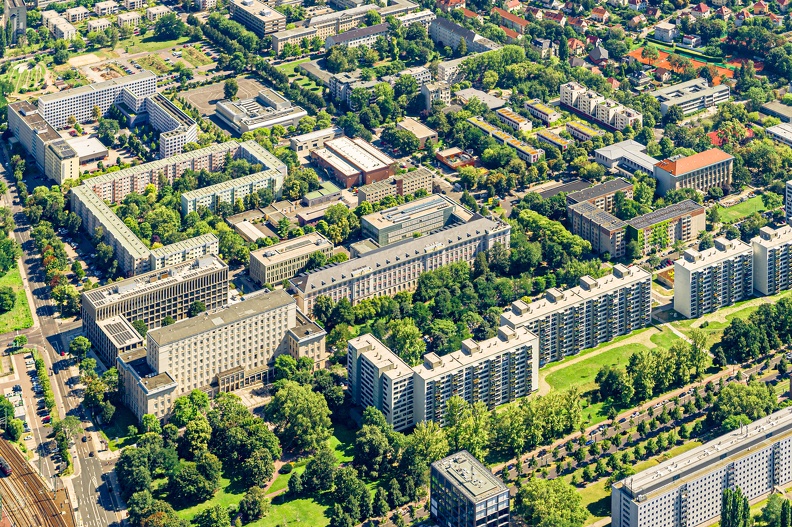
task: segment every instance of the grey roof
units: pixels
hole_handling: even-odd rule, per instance
[[[437,231],[431,234],[417,238],[411,238],[369,252],[359,257],[341,263],[325,266],[309,273],[302,273],[289,281],[298,289],[305,292],[314,288],[320,289],[333,283],[357,275],[362,270],[367,268],[372,270],[377,269],[389,261],[395,262],[397,258],[406,260],[424,255],[427,247],[437,244],[452,244],[458,242],[457,238],[466,239],[468,232],[479,232],[498,229],[502,224],[476,214],[467,224],[457,224]]]
[[[608,50],[600,46],[596,46],[596,47],[592,49],[589,55],[593,60],[605,60],[609,58]]]
[[[381,33],[385,33],[389,31],[389,23],[383,23],[375,25],[346,31],[338,35],[334,35],[328,38],[336,45],[360,38]]]
[[[562,192],[566,192],[569,193],[581,190],[590,187],[590,182],[583,180],[577,179],[575,180],[552,188],[539,193],[542,198],[547,199],[557,195]]]
[[[473,31],[445,18],[439,17],[433,20],[430,24],[436,24],[447,31],[452,32],[469,42],[473,42],[477,34]]]
[[[234,323],[265,312],[295,303],[295,301],[289,294],[282,290],[276,291],[237,303],[219,311],[204,313],[195,317],[183,320],[171,325],[151,330],[147,333],[147,337],[162,346]]]
[[[592,186],[580,191],[573,192],[567,195],[567,199],[577,203],[590,200],[600,196],[606,195],[625,189],[632,187],[632,184],[621,178],[615,178],[604,183]]]
[[[689,199],[678,203],[670,205],[644,215],[631,219],[626,223],[637,230],[640,230],[658,223],[700,210],[705,208],[701,205]]]
[[[485,466],[465,449],[432,464],[432,468],[441,474],[452,483],[456,489],[472,502],[477,503],[492,497],[508,491],[508,487]]]
[[[39,97],[39,102],[46,102],[53,101],[79,93],[85,92],[96,91],[114,87],[121,87],[145,78],[156,78],[156,74],[148,70],[144,70],[138,73],[105,81],[58,92],[56,93],[46,94]]]
[[[628,223],[619,219],[613,215],[599,208],[587,201],[584,201],[570,206],[569,210],[578,213],[599,226],[612,231],[623,229]]]

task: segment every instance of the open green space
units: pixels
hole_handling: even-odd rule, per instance
[[[311,60],[308,58],[298,60],[281,64],[276,67],[276,69],[280,70],[286,74],[289,75],[296,73],[296,70],[299,65],[306,62],[308,62]]]
[[[650,337],[651,342],[655,344],[656,346],[667,349],[671,347],[679,338],[669,327],[663,326],[660,332]]]
[[[213,61],[207,56],[202,52],[192,46],[188,46],[179,50],[182,54],[182,58],[197,68],[198,67],[204,66],[212,63]]]
[[[128,429],[130,425],[137,425],[137,418],[124,406],[119,404],[116,408],[111,424],[101,429],[103,435],[108,444],[108,448],[113,451],[135,444],[136,435],[129,435]]]
[[[311,91],[320,91],[321,87],[312,79],[298,72],[297,67],[301,64],[309,61],[312,59],[306,58],[282,64],[276,67],[276,69],[280,70],[288,76],[291,82]]]
[[[631,354],[639,350],[648,350],[649,348],[642,344],[629,344],[623,346],[619,346],[566,367],[555,371],[546,376],[546,381],[555,391],[563,391],[575,386],[584,391],[594,388],[594,379],[601,367],[607,365],[625,367]]]
[[[171,71],[172,67],[163,60],[159,55],[153,54],[149,54],[149,55],[136,59],[139,64],[144,68],[152,71],[158,75],[163,75],[168,73]]]
[[[0,277],[0,286],[8,286],[12,287],[16,294],[16,301],[13,309],[0,315],[0,333],[2,333],[29,328],[33,325],[33,320],[19,269],[16,266],[8,271],[5,276]]]
[[[719,211],[721,220],[725,222],[732,222],[737,221],[754,213],[755,212],[763,212],[767,210],[762,201],[761,196],[756,196],[741,203],[728,207],[720,208]]]
[[[41,88],[47,70],[45,65],[39,62],[30,68],[28,62],[20,62],[10,66],[7,72],[2,76],[2,80],[8,82],[14,86],[14,92],[19,94],[22,90],[31,91]]]
[[[153,33],[143,37],[137,36],[119,42],[118,48],[125,48],[129,54],[148,52],[154,52],[185,44],[190,41],[190,37],[185,36],[172,40],[157,40]]]

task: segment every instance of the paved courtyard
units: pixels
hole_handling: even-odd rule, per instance
[[[181,94],[191,104],[200,111],[203,117],[210,117],[215,114],[215,104],[224,98],[224,82],[221,82],[200,87],[187,91]],[[261,90],[266,86],[255,80],[247,78],[238,78],[237,80],[239,87],[237,98],[242,99],[253,98]]]

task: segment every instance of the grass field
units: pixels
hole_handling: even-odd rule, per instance
[[[42,63],[37,63],[32,68],[28,66],[28,62],[20,62],[9,67],[7,73],[3,75],[3,79],[11,83],[14,87],[14,92],[19,94],[22,89],[30,91],[40,88],[45,77],[46,73],[46,66]]]
[[[287,63],[282,64],[276,67],[285,73],[290,79],[290,81],[306,89],[313,91],[320,91],[321,87],[312,79],[297,72],[297,67],[301,64],[310,61],[310,59],[306,58]]]
[[[623,346],[619,346],[551,373],[546,378],[547,383],[556,391],[566,390],[573,386],[577,386],[582,392],[594,388],[594,378],[601,367],[607,365],[624,367],[627,363],[631,354],[639,350],[648,350],[649,348],[642,344],[630,344]]]
[[[10,286],[16,292],[16,301],[13,309],[0,315],[0,333],[6,333],[12,331],[29,328],[33,325],[33,320],[19,269],[15,267],[8,272],[5,276],[0,277],[0,286]]]
[[[137,425],[137,418],[125,407],[119,404],[116,408],[111,425],[102,429],[102,432],[105,436],[108,443],[108,448],[112,451],[132,445],[137,437],[128,435],[128,427],[131,425]]]
[[[196,68],[210,64],[213,62],[210,58],[192,46],[187,46],[189,47],[179,49],[181,50],[183,59],[190,63]]]
[[[158,41],[153,34],[142,37],[136,36],[129,39],[121,41],[118,47],[126,49],[128,53],[132,54],[146,52],[154,52],[169,48],[189,42],[190,38],[185,36],[174,40]]]
[[[734,222],[746,217],[755,212],[763,212],[767,210],[764,205],[760,196],[756,196],[734,206],[719,209],[721,221],[728,222]]]
[[[153,54],[148,55],[137,59],[137,62],[146,69],[153,71],[156,75],[163,75],[169,73],[172,69],[159,55]]]

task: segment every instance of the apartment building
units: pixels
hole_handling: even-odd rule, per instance
[[[24,0],[5,0],[4,5],[4,10],[3,27],[9,30],[9,44],[16,44],[19,36],[26,34],[27,26],[27,8]]]
[[[386,37],[390,31],[390,26],[387,22],[370,26],[359,28],[349,30],[337,35],[330,35],[325,41],[325,49],[329,49],[338,45],[350,48],[354,48],[363,46],[370,47],[374,45],[379,37]]]
[[[708,525],[716,522],[721,516],[723,490],[739,488],[747,499],[754,503],[779,488],[785,488],[792,479],[792,466],[788,461],[792,455],[792,409],[785,408],[766,417],[727,433],[658,465],[613,484],[611,502],[612,526],[617,527],[654,527],[660,525]]]
[[[199,259],[209,255],[219,255],[219,239],[212,233],[208,233],[154,249],[150,251],[149,262],[149,268],[153,270],[168,268],[183,262]]]
[[[230,4],[230,9],[231,17],[242,24],[260,37],[286,29],[286,17],[258,0],[231,0]]]
[[[597,279],[587,276],[580,278],[580,285],[564,291],[554,288],[549,289],[543,299],[529,303],[519,300],[513,303],[511,309],[501,315],[500,325],[513,329],[526,328],[539,337],[540,365],[559,360],[589,348],[644,327],[650,323],[651,313],[651,274],[637,266],[627,267],[618,263],[613,269],[613,274]]]
[[[674,41],[679,35],[679,31],[676,25],[668,22],[660,22],[654,26],[654,38],[663,42],[670,43]]]
[[[94,5],[94,11],[98,17],[102,17],[118,13],[118,5],[115,1],[111,0],[104,1],[98,2]]]
[[[646,146],[639,143],[633,140],[626,140],[621,142],[595,150],[594,157],[597,162],[609,169],[618,169],[625,172],[631,173],[640,170],[647,174],[654,174],[654,166],[660,161],[646,154]]]
[[[498,7],[493,7],[491,11],[491,15],[496,15],[500,20],[500,24],[520,34],[525,34],[530,23],[529,21],[513,14],[510,12]]]
[[[587,202],[606,212],[612,212],[615,197],[617,193],[621,192],[625,198],[633,199],[633,184],[622,178],[614,178],[603,183],[592,186],[585,189],[567,194],[566,198],[567,206],[571,206],[578,203]]]
[[[706,208],[691,200],[685,200],[637,217],[627,221],[626,232],[627,243],[636,240],[643,255],[647,255],[652,249],[662,250],[673,245],[678,240],[687,242],[697,239],[700,232],[706,229]]]
[[[64,140],[57,140],[50,143],[46,146],[45,157],[45,174],[60,185],[67,180],[79,179],[80,174],[79,168],[80,164],[79,156],[75,150]]]
[[[416,286],[419,275],[423,272],[436,269],[441,266],[461,261],[472,263],[478,253],[493,248],[496,243],[508,248],[510,237],[510,226],[497,220],[489,219],[476,214],[465,224],[455,225],[441,231],[417,238],[413,238],[371,251],[359,257],[336,265],[306,273],[302,273],[290,281],[300,309],[305,313],[311,313],[317,296],[328,296],[335,302],[346,297],[353,305],[364,299],[385,295],[391,296],[401,291],[412,291]]]
[[[561,118],[561,114],[552,108],[543,103],[538,98],[525,102],[525,108],[532,115],[543,122],[545,125],[549,125]]]
[[[763,295],[773,295],[792,287],[792,277],[790,271],[792,264],[792,227],[785,225],[777,229],[767,226],[760,229],[759,235],[751,239],[753,258],[754,288]]]
[[[371,144],[360,138],[351,139],[343,136],[325,142],[324,147],[311,152],[311,157],[314,162],[323,169],[343,188],[349,188],[384,180],[394,175],[397,162]]]
[[[423,149],[428,141],[429,142],[436,144],[438,139],[438,135],[436,131],[430,128],[419,121],[410,117],[406,117],[398,122],[396,126],[397,130],[404,130],[413,134],[419,141],[419,148]]]
[[[581,122],[574,121],[566,123],[566,131],[574,138],[580,141],[590,141],[595,137],[604,135],[604,131],[591,127]]]
[[[400,21],[402,26],[407,27],[414,24],[420,24],[428,30],[429,26],[436,16],[432,11],[428,9],[423,10],[395,17]]]
[[[150,330],[159,327],[165,317],[169,316],[178,321],[185,318],[190,307],[194,302],[199,301],[205,304],[207,311],[212,311],[228,305],[228,266],[216,256],[212,255],[203,258],[178,264],[168,268],[149,272],[141,275],[83,292],[81,296],[81,308],[83,331],[91,341],[100,358],[108,365],[114,365],[117,357],[111,349],[101,343],[106,342],[100,322],[115,316],[121,316],[130,323],[141,319]]]
[[[304,155],[315,149],[323,148],[325,141],[337,138],[343,134],[343,130],[337,126],[315,131],[309,133],[296,136],[290,138],[290,148],[299,155]]]
[[[370,333],[349,341],[347,366],[350,391],[353,403],[362,407],[373,406],[383,412],[387,421],[397,430],[407,429],[422,421],[434,421],[443,426],[446,401],[453,395],[459,395],[470,403],[483,402],[490,408],[513,401],[538,389],[538,338],[526,328],[513,329],[501,327],[496,337],[479,342],[469,339],[463,341],[461,350],[442,357],[432,353],[425,354],[423,365],[411,367]]]
[[[510,515],[510,492],[507,486],[485,466],[468,452],[464,450],[432,463],[430,473],[430,517],[434,524],[443,526],[474,527],[481,524],[490,527],[507,527],[511,526]]]
[[[393,176],[385,180],[362,186],[358,190],[358,206],[365,201],[372,203],[376,203],[388,196],[406,196],[411,195],[419,190],[423,189],[427,194],[431,194],[433,184],[432,182],[434,175],[431,170],[424,167],[420,167],[413,171]]]
[[[642,114],[632,109],[625,107],[614,100],[608,99],[576,82],[571,82],[560,86],[560,100],[561,106],[589,117],[599,124],[614,130],[622,130],[628,126],[634,126],[642,123]]]
[[[679,106],[686,115],[728,101],[730,97],[730,87],[724,83],[717,86],[710,86],[707,80],[701,77],[660,89],[650,93],[652,97],[656,98],[660,103],[661,114],[665,116],[669,109],[674,106]]]
[[[472,214],[452,200],[442,195],[433,195],[360,217],[362,237],[372,239],[381,247],[395,243],[402,240],[423,235],[440,229],[452,223],[464,222],[470,219]]]
[[[567,150],[567,149],[572,142],[549,130],[539,130],[536,134],[536,138],[540,141],[554,146],[563,152]]]
[[[532,125],[531,121],[513,111],[509,108],[501,108],[496,110],[496,114],[500,122],[501,122],[515,131],[529,131],[532,129]]]
[[[286,128],[297,125],[302,118],[308,115],[304,109],[298,106],[293,106],[291,102],[280,94],[271,89],[265,88],[254,98],[239,100],[223,100],[216,103],[216,111],[218,116],[240,135],[261,128],[269,129],[277,125]]]
[[[157,93],[146,99],[146,106],[149,122],[156,131],[160,132],[159,145],[159,155],[161,159],[171,157],[181,153],[185,144],[198,142],[198,127],[196,122],[175,104],[161,94]]]
[[[131,12],[120,13],[116,18],[116,25],[120,28],[126,27],[130,27],[134,28],[140,25],[142,20],[142,16],[138,12],[130,11]]]
[[[785,217],[788,224],[792,221],[792,180],[786,182],[785,189]]]
[[[459,46],[460,40],[464,40],[466,44],[468,52],[473,53],[479,53],[489,51],[500,48],[500,45],[476,33],[445,18],[436,18],[430,23],[429,30],[429,36],[434,43],[441,47],[448,46],[455,50]]]
[[[162,420],[167,416],[177,395],[178,384],[167,372],[157,373],[148,365],[146,348],[138,347],[131,351],[119,353],[116,361],[122,402],[140,421],[144,415],[151,414]],[[130,331],[127,327],[126,332]]]
[[[590,201],[583,201],[570,205],[568,200],[567,213],[572,233],[581,237],[591,243],[593,252],[600,254],[608,253],[612,258],[620,258],[624,256],[626,247],[625,234],[626,222],[619,219]]]
[[[351,72],[343,72],[331,76],[329,82],[329,88],[332,99],[338,101],[342,102],[349,108],[355,110],[363,110],[357,107],[358,103],[352,100],[352,93],[357,88],[368,90],[370,94],[369,103],[375,102],[376,96],[373,91],[374,86],[379,85],[379,81],[373,79],[369,80],[362,80],[360,70],[356,70]]]
[[[130,11],[139,9],[143,8],[146,4],[145,0],[123,0],[123,4],[126,9]]]
[[[90,11],[86,7],[82,6],[77,6],[66,10],[63,15],[66,20],[71,23],[80,22],[86,19],[90,16]]]
[[[202,11],[206,11],[213,10],[217,4],[217,0],[195,0],[194,4],[198,9]]]
[[[792,146],[792,124],[788,123],[780,123],[780,124],[769,127],[765,129],[768,136],[775,141],[779,142],[788,146]]]
[[[433,101],[440,100],[445,106],[451,103],[451,95],[450,86],[447,82],[441,81],[440,82],[424,84],[421,88],[421,93],[424,99],[424,109],[431,110]]]
[[[518,157],[528,163],[536,163],[544,154],[544,150],[535,148],[528,144],[518,140],[509,134],[493,126],[477,117],[471,117],[466,120],[495,139],[498,143],[503,144],[515,149]]]
[[[95,20],[89,20],[87,23],[87,30],[90,34],[90,32],[96,32],[103,31],[107,29],[112,25],[110,21],[106,19],[97,19]]]
[[[181,211],[184,216],[203,207],[213,211],[222,202],[233,204],[249,195],[264,189],[270,189],[276,198],[280,197],[283,185],[284,178],[282,173],[273,169],[266,170],[206,187],[182,193],[181,198]]]
[[[294,277],[305,269],[310,256],[317,252],[324,254],[325,258],[331,258],[333,251],[333,244],[318,232],[314,232],[251,252],[249,270],[250,277],[259,284],[279,284],[283,281]]]
[[[717,148],[713,148],[690,156],[677,155],[659,162],[654,166],[653,173],[654,177],[657,181],[657,192],[664,196],[669,190],[675,190],[683,188],[692,188],[706,194],[711,188],[718,187],[729,190],[732,180],[734,157]]]
[[[162,5],[155,6],[146,8],[146,18],[151,22],[156,22],[160,18],[165,15],[172,11],[166,6]]]
[[[714,239],[714,247],[701,251],[689,249],[684,252],[682,257],[674,262],[674,310],[688,318],[696,318],[749,297],[753,294],[753,255],[751,246],[737,239],[728,241],[724,236]]]
[[[460,71],[460,67],[463,62],[477,54],[471,54],[461,58],[444,61],[438,64],[436,79],[439,83],[447,83],[450,85],[457,83],[464,80],[464,72]]]
[[[52,127],[59,129],[64,127],[72,115],[79,122],[86,122],[93,119],[93,107],[98,106],[104,115],[112,105],[119,101],[122,90],[127,90],[139,97],[146,97],[152,95],[156,92],[156,75],[148,70],[142,72],[98,83],[92,84],[41,96],[38,100],[38,112]]]
[[[301,45],[304,39],[310,40],[317,35],[317,29],[314,27],[297,27],[295,28],[281,31],[272,34],[272,47],[277,56],[281,53],[287,44],[294,45]]]

